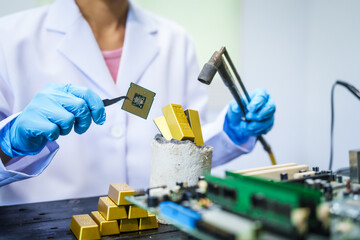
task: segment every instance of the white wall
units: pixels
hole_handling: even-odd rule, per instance
[[[336,79],[343,79],[349,81],[360,89],[360,1],[352,0],[243,0],[242,12],[241,71],[244,80],[249,88],[264,87],[269,91],[275,100],[277,107],[276,119],[274,129],[266,137],[272,146],[279,163],[296,162],[327,168],[329,159],[330,127],[330,90],[333,83]],[[338,88],[335,94],[335,121],[334,162],[333,169],[348,166],[348,150],[360,147],[360,102],[345,90]],[[223,168],[239,168],[264,165],[268,161],[259,144],[253,153],[234,162]]]

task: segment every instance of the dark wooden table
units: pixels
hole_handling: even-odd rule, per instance
[[[77,199],[37,203],[9,206],[0,206],[0,239],[77,239],[70,230],[70,224],[72,215],[83,214],[89,214],[97,209],[98,197],[93,197],[89,198]],[[118,235],[101,237],[104,239],[194,239],[170,225],[165,225],[159,224],[159,229],[155,230],[150,230],[130,233],[126,233]]]

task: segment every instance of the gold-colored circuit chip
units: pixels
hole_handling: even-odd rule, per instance
[[[126,96],[130,99],[125,99],[122,106],[122,109],[126,111],[134,114],[145,119],[147,119],[148,114],[152,105],[154,98],[156,94],[153,92],[133,83],[131,83]]]

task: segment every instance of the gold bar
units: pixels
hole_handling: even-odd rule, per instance
[[[100,233],[102,236],[119,234],[120,233],[118,224],[117,220],[112,220],[108,221],[97,211],[92,211],[91,214],[92,219],[98,224],[100,229]]]
[[[130,205],[129,208],[128,215],[128,219],[141,218],[146,217],[148,216],[148,212],[145,210],[139,207],[134,205]]]
[[[121,220],[120,221],[120,226],[119,224],[120,233],[125,232],[139,231],[138,230],[138,219],[123,219]]]
[[[134,195],[136,191],[132,189],[125,183],[114,183],[109,186],[108,196],[118,205],[129,205],[132,204],[123,198],[126,196],[130,196]]]
[[[72,218],[70,226],[71,231],[73,232],[77,239],[81,240],[90,239],[101,239],[100,233],[99,231],[99,227],[96,223],[88,214],[83,214],[85,215],[73,215]]]
[[[100,197],[99,199],[98,206],[98,210],[100,213],[107,221],[112,220],[122,219],[127,218],[127,213],[125,207],[126,206],[118,206],[108,197]]]
[[[173,138],[181,141],[182,140],[188,140],[193,141],[195,137],[193,132],[186,117],[183,109],[181,105],[175,104],[170,104],[162,108],[163,113],[170,130],[172,137]]]
[[[148,217],[144,218],[140,218],[139,221],[139,230],[143,230],[154,229],[158,228],[158,223],[156,217],[153,213],[149,212],[148,213]]]
[[[199,115],[198,111],[189,109],[188,108],[185,112],[185,114],[192,130],[195,136],[194,141],[197,146],[204,145],[204,144],[201,127]]]
[[[158,129],[164,138],[168,140],[169,142],[172,138],[172,137],[169,126],[168,125],[164,116],[163,116],[156,118],[153,120]]]

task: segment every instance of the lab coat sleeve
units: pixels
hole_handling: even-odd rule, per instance
[[[23,156],[12,158],[5,166],[0,160],[0,187],[13,182],[26,179],[32,177],[39,175],[49,164],[56,153],[59,147],[56,142],[48,142],[44,149],[36,155],[32,156]],[[18,114],[15,114],[5,119],[0,122],[0,137],[3,138],[8,132],[11,121],[15,120]]]
[[[0,160],[0,187],[7,184],[39,175],[48,165],[53,157],[56,153],[59,147],[55,142],[49,142],[43,150],[39,154],[32,156],[26,156],[16,157],[12,159],[5,165]],[[8,76],[7,76],[5,56],[2,48],[1,39],[0,40],[0,142],[4,139],[9,132],[10,123],[15,120],[18,114],[13,114],[12,111],[15,101],[11,89],[11,85]]]
[[[212,167],[215,167],[226,163],[234,159],[243,154],[248,153],[252,151],[256,143],[256,137],[250,137],[248,141],[241,145],[236,145],[228,136],[223,129],[224,122],[227,110],[227,106],[219,115],[215,121],[210,123],[203,126],[203,136],[205,140],[205,144],[214,148],[213,150]]]
[[[246,143],[239,145],[234,144],[228,136],[223,130],[224,122],[227,110],[227,105],[219,115],[215,121],[207,124],[202,124],[206,122],[206,112],[208,97],[206,85],[197,80],[200,71],[195,52],[194,44],[188,36],[187,53],[187,71],[188,78],[186,100],[185,109],[189,108],[200,111],[199,112],[202,125],[202,129],[205,145],[212,146],[213,150],[212,167],[215,167],[226,163],[236,158],[241,155],[252,151],[256,143],[256,137],[250,137]]]

